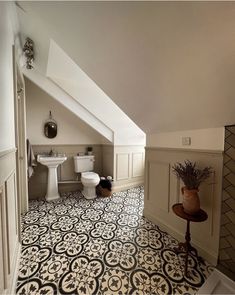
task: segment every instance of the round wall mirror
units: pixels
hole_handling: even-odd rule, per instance
[[[55,120],[53,118],[52,120],[51,110],[50,113],[49,119],[44,125],[44,135],[48,138],[52,138],[56,137],[57,133],[57,124]]]

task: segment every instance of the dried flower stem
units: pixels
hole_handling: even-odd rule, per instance
[[[182,180],[185,185],[187,189],[191,190],[192,189],[198,189],[198,188],[202,182],[206,180],[210,175],[212,172],[212,168],[210,167],[205,167],[204,169],[200,169],[196,168],[196,162],[192,163],[191,161],[187,160],[183,163],[185,164],[177,163],[172,167],[172,169],[174,174]]]

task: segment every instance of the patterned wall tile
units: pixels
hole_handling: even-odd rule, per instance
[[[225,143],[224,160],[223,183],[223,188],[221,218],[220,247],[218,268],[231,278],[234,280],[235,278],[235,126],[230,126],[225,128]]]

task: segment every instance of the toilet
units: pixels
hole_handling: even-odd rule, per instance
[[[74,160],[75,170],[76,173],[81,173],[81,181],[83,185],[83,189],[82,193],[86,199],[92,199],[96,198],[96,187],[99,183],[100,182],[100,178],[98,174],[93,172],[92,172],[94,168],[94,155],[88,155],[84,156],[74,156]]]

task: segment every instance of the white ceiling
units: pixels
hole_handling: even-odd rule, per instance
[[[147,133],[154,133],[181,130],[217,127],[235,123],[235,2],[81,2],[34,2],[18,2],[25,12],[20,10],[19,14],[23,37],[29,35],[35,42],[38,55],[44,62],[41,66],[45,71],[49,42],[49,38],[53,38],[64,50],[104,91],[140,127]]]

